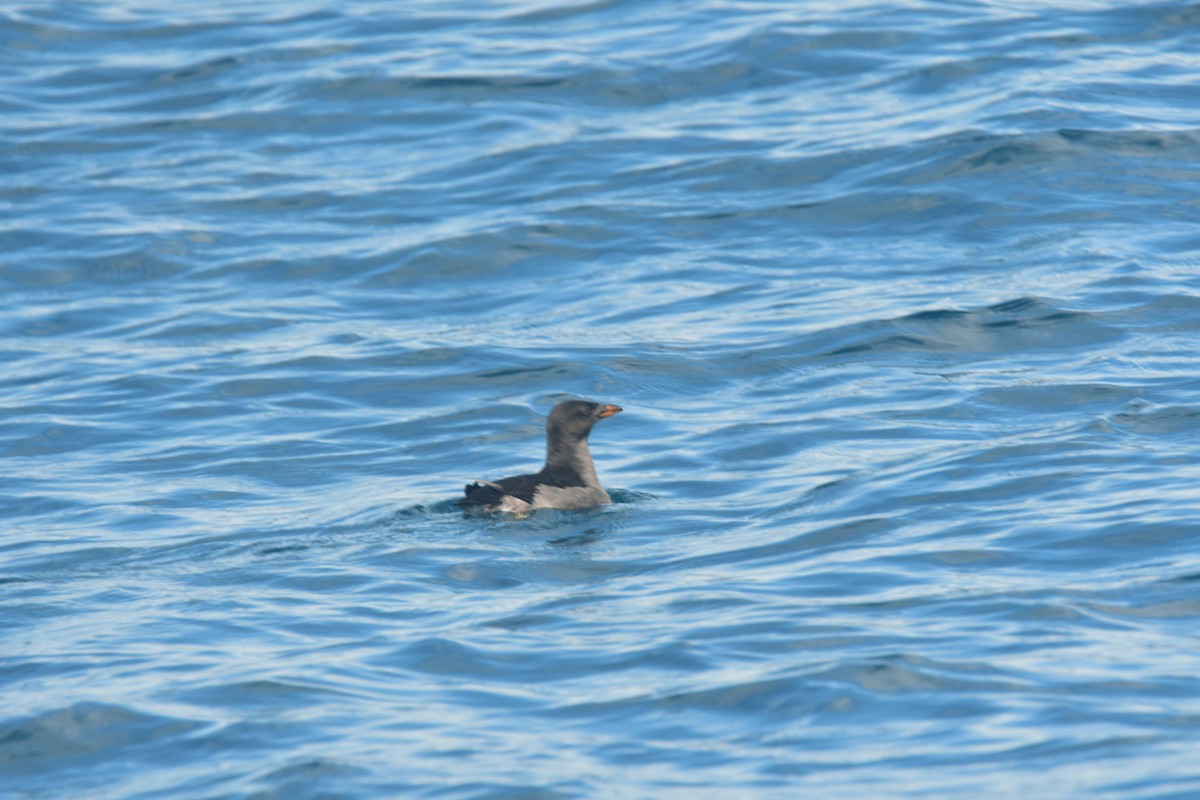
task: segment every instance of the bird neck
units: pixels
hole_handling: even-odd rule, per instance
[[[587,441],[583,439],[565,443],[560,442],[557,447],[548,440],[546,463],[543,472],[566,473],[579,479],[584,486],[600,486]]]

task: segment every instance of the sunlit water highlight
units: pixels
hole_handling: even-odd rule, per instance
[[[0,595],[2,599],[0,795],[17,798],[353,798],[798,797],[1179,798],[1200,796],[1198,337],[1200,330],[1200,10],[1185,3],[980,3],[364,2],[13,2],[0,10]],[[544,413],[567,395],[619,403],[626,411],[597,427],[591,445],[613,506],[515,519],[464,517],[454,503],[464,481],[529,471],[540,463]]]

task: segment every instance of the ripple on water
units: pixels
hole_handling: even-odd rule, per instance
[[[0,581],[8,639],[1,664],[0,785],[18,797],[639,797],[874,796],[1179,797],[1196,795],[1195,559],[1197,377],[1195,10],[1177,2],[1076,4],[1049,15],[995,5],[755,4],[503,3],[240,5],[66,4],[10,0],[3,16],[0,299]],[[611,507],[517,518],[464,515],[457,504],[464,482],[538,468],[547,410],[568,394],[624,406],[590,441]]]
[[[60,708],[0,724],[0,741],[4,742],[2,763],[10,774],[37,774],[49,769],[75,773],[114,758],[146,759],[152,763],[154,752],[170,751],[172,744],[202,728],[204,724],[197,721],[143,713],[125,706],[86,702]]]

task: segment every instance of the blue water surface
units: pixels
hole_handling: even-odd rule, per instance
[[[1200,796],[1200,9],[1186,2],[506,0],[371,2],[367,0],[9,0],[0,10],[0,788],[3,798],[1047,798],[1191,798]],[[546,411],[570,395],[623,405],[625,412],[596,426],[591,442],[612,506],[519,519],[464,516],[454,504],[464,482],[537,469]]]

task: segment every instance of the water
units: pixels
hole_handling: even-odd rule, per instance
[[[7,798],[779,798],[1179,798],[1200,796],[1200,493],[1197,334],[1200,330],[1200,7],[1179,2],[621,2],[14,2],[0,10],[0,608],[0,794]],[[453,505],[463,483],[537,468],[545,412],[566,395],[622,404],[626,412],[598,425],[592,446],[612,507],[517,520],[465,518]]]

